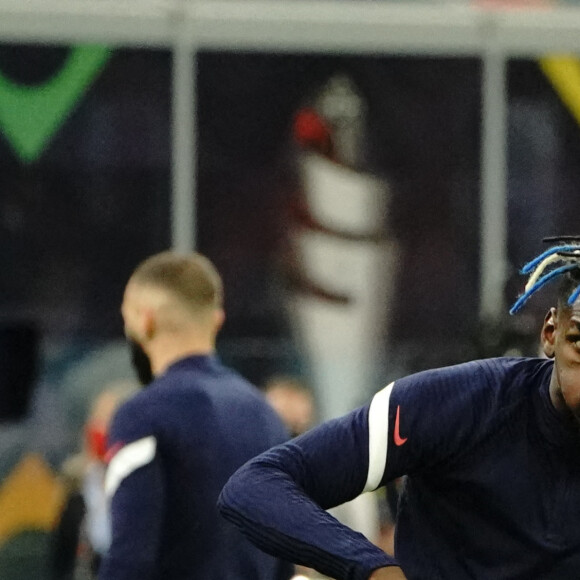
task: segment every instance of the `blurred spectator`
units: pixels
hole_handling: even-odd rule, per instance
[[[138,383],[131,381],[116,381],[107,384],[93,402],[83,430],[83,447],[80,452],[68,458],[63,465],[62,474],[69,491],[67,500],[53,538],[53,580],[89,580],[96,578],[100,561],[105,554],[110,544],[110,525],[107,502],[104,490],[104,480],[106,468],[106,451],[108,432],[111,419],[118,406],[138,391]]]
[[[281,417],[293,437],[300,435],[312,427],[315,421],[315,404],[312,391],[299,379],[291,376],[279,375],[268,380],[264,387],[265,397]]]

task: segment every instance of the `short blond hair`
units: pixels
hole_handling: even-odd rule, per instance
[[[195,310],[202,310],[221,307],[223,303],[223,287],[221,278],[217,270],[211,261],[203,255],[196,252],[185,254],[169,251],[165,251],[150,257],[140,263],[131,276],[130,281],[138,285],[156,287],[171,293],[187,306]]]

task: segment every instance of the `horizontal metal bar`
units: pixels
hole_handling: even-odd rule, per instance
[[[201,48],[251,50],[364,53],[419,52],[478,53],[481,41],[477,15],[466,6],[452,7],[448,10],[433,4],[411,5],[391,4],[387,2],[370,3],[352,2],[244,2],[236,3],[215,1],[188,5],[187,12],[192,35]]]
[[[54,43],[101,42],[113,45],[162,47],[171,48],[177,42],[190,44],[193,50],[198,49],[333,53],[386,54],[482,55],[493,45],[494,49],[511,55],[532,56],[549,52],[580,52],[580,7],[528,8],[524,10],[494,10],[462,4],[375,2],[316,0],[310,2],[277,0],[266,1],[200,0],[51,0],[0,0],[0,41]]]
[[[89,43],[94,42],[128,46],[171,46],[175,28],[174,2],[153,2],[96,0],[61,0],[41,2],[34,0],[19,3],[12,0],[0,0],[0,41],[11,42],[54,43]]]

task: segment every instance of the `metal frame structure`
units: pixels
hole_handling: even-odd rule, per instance
[[[557,52],[580,52],[580,8],[569,7],[503,8],[437,2],[404,4],[386,1],[326,0],[49,0],[0,0],[0,42],[15,42],[60,44],[98,42],[115,46],[163,48],[171,50],[173,55],[172,210],[172,240],[175,247],[182,250],[195,247],[196,137],[196,53],[200,50],[253,51],[340,54],[469,56],[481,58],[483,63],[482,92],[480,318],[493,322],[504,314],[503,291],[506,273],[507,230],[506,137],[507,115],[506,60],[513,57],[534,57]]]

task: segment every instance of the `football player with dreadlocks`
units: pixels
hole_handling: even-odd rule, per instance
[[[523,268],[531,276],[524,293],[511,310],[518,311],[529,297],[551,280],[561,280],[558,302],[546,315],[541,333],[545,358],[492,358],[419,373],[395,381],[376,394],[370,404],[316,428],[289,443],[278,446],[246,464],[229,480],[220,497],[221,514],[239,526],[258,547],[282,558],[309,566],[339,580],[407,580],[569,580],[580,575],[580,237],[550,238],[556,245]],[[403,475],[407,476],[399,507],[394,559],[330,516],[325,510],[349,500],[365,491],[373,490]]]

